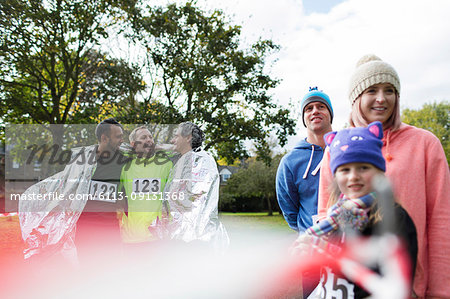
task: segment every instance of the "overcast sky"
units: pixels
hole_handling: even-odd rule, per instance
[[[198,0],[198,4],[208,9],[219,8],[232,18],[233,23],[241,25],[244,39],[249,42],[255,41],[258,37],[269,38],[281,46],[281,50],[273,58],[277,60],[268,72],[282,81],[272,92],[275,100],[286,108],[289,102],[298,103],[310,86],[317,86],[331,97],[335,115],[333,130],[341,129],[347,121],[350,108],[347,98],[348,81],[358,59],[365,54],[372,53],[389,63],[397,70],[401,81],[401,107],[417,109],[426,103],[450,99],[450,0],[432,0],[426,1],[412,0],[298,0]],[[305,130],[300,120],[297,126],[298,135],[292,138],[288,148],[305,135]]]

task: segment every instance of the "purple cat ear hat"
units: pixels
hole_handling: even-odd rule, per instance
[[[324,136],[325,144],[329,147],[330,157],[330,167],[333,174],[339,166],[350,163],[370,163],[384,172],[386,169],[385,161],[381,149],[383,145],[382,139],[383,135],[382,124],[378,121],[369,124],[367,128],[360,127],[345,129],[328,133]]]

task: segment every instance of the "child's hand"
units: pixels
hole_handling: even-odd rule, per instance
[[[298,237],[290,247],[288,252],[292,255],[305,255],[312,254],[313,250],[312,241],[312,237],[307,234],[303,234]]]

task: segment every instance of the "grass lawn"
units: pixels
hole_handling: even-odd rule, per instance
[[[225,223],[227,227],[230,226],[230,228],[243,229],[267,230],[285,232],[292,232],[292,229],[290,229],[283,217],[283,216],[276,212],[272,216],[268,216],[267,212],[249,213],[220,213],[219,217],[223,223]]]
[[[296,232],[289,228],[282,215],[276,213],[272,216],[268,216],[265,211],[260,213],[220,213],[219,217],[221,221],[225,226],[229,235],[232,247],[234,242],[241,242],[245,243],[252,242],[265,242],[269,240],[294,240],[298,236]],[[22,257],[23,243],[21,237],[18,216],[0,217],[0,263],[6,259]]]
[[[246,244],[251,245],[260,244],[264,246],[268,242],[273,242],[287,245],[292,243],[298,235],[298,233],[291,229],[287,224],[282,215],[276,213],[272,216],[267,216],[266,211],[261,213],[220,213],[219,218],[226,228],[230,239],[230,247],[233,248],[246,246]]]

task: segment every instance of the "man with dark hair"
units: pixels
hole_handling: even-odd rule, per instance
[[[99,152],[108,152],[115,153],[123,141],[123,126],[113,118],[109,118],[104,120],[97,125],[95,133],[99,144]]]
[[[39,259],[60,254],[65,260],[78,265],[77,255],[84,259],[89,257],[93,262],[95,258],[106,256],[105,253],[116,253],[121,244],[120,237],[119,222],[117,218],[117,210],[122,209],[121,200],[122,196],[119,191],[120,173],[127,159],[118,151],[123,139],[123,133],[122,126],[113,119],[108,119],[101,122],[96,129],[98,144],[72,150],[73,158],[64,170],[28,188],[22,195],[34,195],[57,194],[61,196],[58,200],[24,201],[19,201],[19,216],[22,232],[22,236],[25,242],[24,259]],[[81,262],[88,265],[87,259]],[[98,246],[102,246],[101,250],[97,250]]]
[[[170,215],[172,216],[172,223],[170,224],[171,238],[177,240],[181,240],[188,243],[195,241],[199,241],[204,242],[210,245],[215,249],[220,251],[225,249],[229,243],[229,239],[225,228],[219,220],[218,215],[219,185],[220,181],[216,162],[213,157],[200,148],[204,139],[204,133],[198,126],[190,122],[184,122],[179,125],[172,141],[174,147],[174,151],[180,154],[181,156],[172,170],[170,178],[165,190],[169,204]]]
[[[111,126],[109,125],[114,125],[119,126],[122,130],[123,128],[123,126],[113,118],[109,118],[102,121],[98,124],[96,128],[95,133],[96,136],[98,141],[100,141],[103,134],[109,134],[110,128]]]
[[[122,190],[119,189],[120,177],[122,169],[128,159],[118,150],[123,141],[123,130],[122,125],[113,118],[109,118],[99,123],[96,128],[96,134],[98,141],[96,148],[96,160],[97,164],[91,178],[89,193],[91,196],[87,202],[77,222],[77,230],[75,242],[81,260],[88,258],[96,258],[95,248],[97,245],[107,249],[111,253],[117,253],[121,246],[120,227],[117,213],[125,209],[125,201]]]

